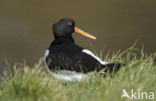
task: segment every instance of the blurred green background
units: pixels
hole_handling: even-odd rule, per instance
[[[77,26],[86,31],[96,36],[98,40],[91,40],[87,38],[75,34],[73,35],[76,41],[80,46],[90,49],[95,49],[98,51],[103,50],[104,55],[109,51],[112,53],[118,51],[119,49],[124,50],[130,47],[137,38],[141,35],[139,42],[137,44],[138,49],[144,45],[145,52],[150,53],[156,51],[156,1],[154,0],[63,0],[4,0],[0,0],[0,71],[2,71],[6,60],[11,64],[18,62],[26,61],[30,65],[31,65],[38,61],[39,58],[43,56],[46,49],[54,38],[52,32],[52,24],[56,22],[62,18],[67,17],[73,18],[76,22]]]

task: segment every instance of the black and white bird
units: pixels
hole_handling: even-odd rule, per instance
[[[45,54],[45,58],[44,58],[46,66],[51,75],[56,78],[63,81],[79,81],[88,76],[91,72],[96,71],[101,71],[103,68],[105,73],[106,72],[118,71],[121,65],[120,63],[111,63],[103,61],[98,57],[93,54],[90,50],[83,48],[79,46],[75,43],[73,37],[72,39],[72,34],[75,32],[92,39],[96,39],[97,38],[92,35],[88,34],[88,33],[83,31],[77,27],[76,27],[75,23],[72,19],[68,18],[64,18],[66,19],[62,19],[58,22],[53,25],[53,33],[55,38],[54,40],[46,51]]]

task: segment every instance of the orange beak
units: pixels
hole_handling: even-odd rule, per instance
[[[76,32],[81,35],[82,35],[91,39],[94,39],[95,41],[96,37],[82,30],[77,27],[75,27],[75,32]]]

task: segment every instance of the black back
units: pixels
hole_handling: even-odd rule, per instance
[[[53,42],[52,43],[49,48],[50,52],[48,57],[46,59],[48,65],[51,70],[55,70],[59,69],[64,70],[68,70],[80,72],[84,72],[84,73],[96,70],[99,70],[101,68],[101,64],[91,56],[87,54],[82,52],[82,48],[76,45],[73,40],[71,40],[64,38],[60,38],[62,39],[58,39]]]

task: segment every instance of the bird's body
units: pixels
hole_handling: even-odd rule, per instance
[[[61,80],[66,81],[79,81],[84,77],[94,71],[99,71],[107,67],[109,67],[104,71],[113,71],[113,67],[116,65],[117,69],[115,70],[118,70],[120,66],[120,64],[116,64],[112,63],[102,61],[101,59],[97,57],[90,51],[79,46],[75,44],[73,37],[72,39],[72,34],[74,31],[75,24],[72,19],[64,19],[59,22],[55,24],[53,28],[54,32],[55,40],[54,40],[46,51],[45,56],[45,63],[46,63],[48,67],[48,71],[55,77]],[[68,28],[68,24],[70,21],[71,26],[70,24]]]

